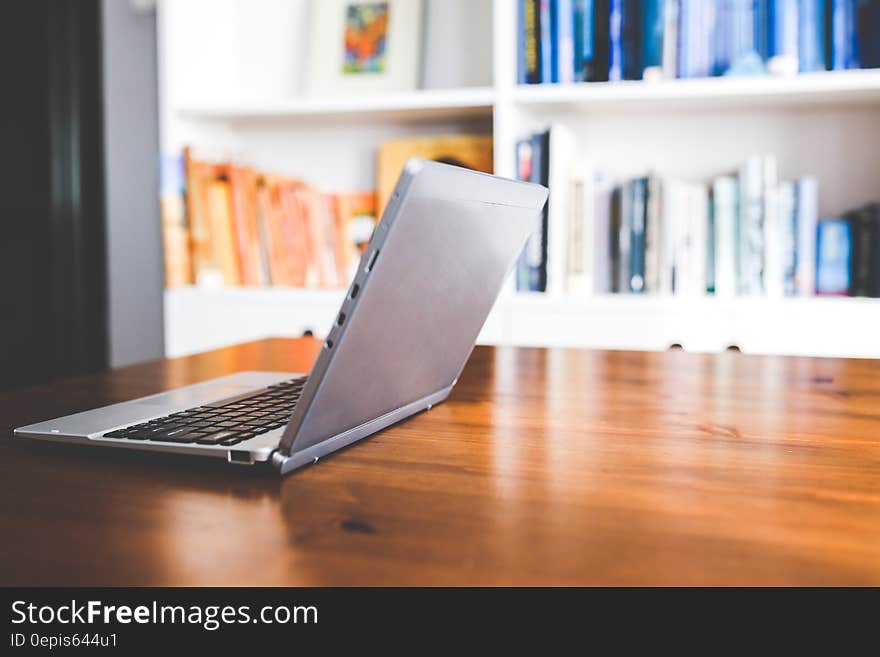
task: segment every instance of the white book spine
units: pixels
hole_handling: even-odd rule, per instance
[[[566,287],[567,253],[567,243],[569,217],[571,168],[575,146],[573,136],[567,128],[561,125],[554,124],[550,129],[549,148],[549,187],[551,191],[548,202],[547,286],[546,291],[548,295],[563,296]]]
[[[736,263],[737,223],[737,207],[738,203],[737,180],[732,176],[725,176],[716,179],[713,184],[715,263],[715,294],[720,297],[730,298],[737,294]]]
[[[769,292],[771,296],[778,297],[784,295],[784,287],[782,283],[781,230],[778,208],[778,181],[776,160],[774,156],[766,155],[761,160],[763,209],[765,245],[764,252],[766,270],[768,249],[771,258],[769,275],[765,272],[763,277],[765,294],[768,293],[767,286],[768,278],[770,282],[770,288]],[[773,243],[768,246],[766,240],[768,234],[771,238]]]
[[[593,213],[593,290],[594,294],[605,294],[611,292],[612,286],[611,221],[611,214],[612,196],[615,184],[613,179],[600,173],[595,173],[592,187],[594,196],[592,209]]]
[[[569,224],[566,288],[570,295],[591,295],[594,288],[594,267],[593,260],[595,256],[594,232],[593,228],[595,204],[593,187],[594,183],[594,173],[589,163],[573,169],[570,185]]]
[[[813,177],[803,177],[797,181],[796,200],[796,229],[797,233],[796,260],[796,287],[798,295],[809,296],[815,294],[816,241],[818,214],[818,180]]]

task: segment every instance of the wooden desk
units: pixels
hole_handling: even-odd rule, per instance
[[[245,369],[307,370],[320,343],[309,340],[267,340],[187,358],[150,363],[0,396],[0,552],[0,584],[148,585],[599,584],[880,584],[880,362],[685,354],[477,348],[451,400],[283,480],[270,471],[185,458],[33,443],[10,438],[12,427]]]

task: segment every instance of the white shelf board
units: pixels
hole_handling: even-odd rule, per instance
[[[733,109],[766,106],[785,106],[796,107],[804,102],[812,106],[823,104],[880,104],[880,69],[808,73],[787,77],[772,76],[726,77],[648,81],[631,81],[561,84],[519,85],[513,90],[512,98],[518,105],[535,109],[572,108],[589,111],[635,110],[639,112],[662,109],[683,110],[697,108]]]
[[[480,343],[591,348],[663,350],[676,343],[691,351],[716,352],[735,345],[745,353],[880,358],[880,342],[875,331],[880,322],[880,300],[824,297],[775,299],[759,298],[672,297],[629,295],[605,295],[589,298],[556,298],[540,294],[510,294],[501,296],[480,335]],[[166,291],[166,351],[171,357],[270,336],[297,336],[309,329],[320,337],[331,327],[344,293],[340,290],[307,290],[284,288],[249,288],[227,289],[179,288]]]
[[[473,87],[442,90],[429,90],[350,97],[328,98],[298,98],[278,100],[203,103],[180,106],[176,112],[179,117],[186,119],[231,121],[265,119],[297,119],[330,120],[354,115],[385,120],[430,120],[453,117],[491,116],[494,100],[494,89],[487,87]]]

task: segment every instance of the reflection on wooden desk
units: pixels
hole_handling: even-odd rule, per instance
[[[11,438],[12,427],[245,369],[307,370],[321,343],[309,340],[267,340],[191,357],[145,364],[0,396],[0,418],[6,434],[0,442],[0,584],[149,585],[257,584],[550,585],[619,584],[880,584],[880,363],[871,361],[626,352],[602,352],[478,347],[449,401],[282,480],[271,471],[179,457],[30,443]]]

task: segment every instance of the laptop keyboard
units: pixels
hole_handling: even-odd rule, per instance
[[[249,393],[175,413],[136,425],[105,433],[102,437],[140,441],[153,441],[227,446],[236,444],[285,425],[301,395],[307,377],[301,377],[270,386],[265,390]]]

